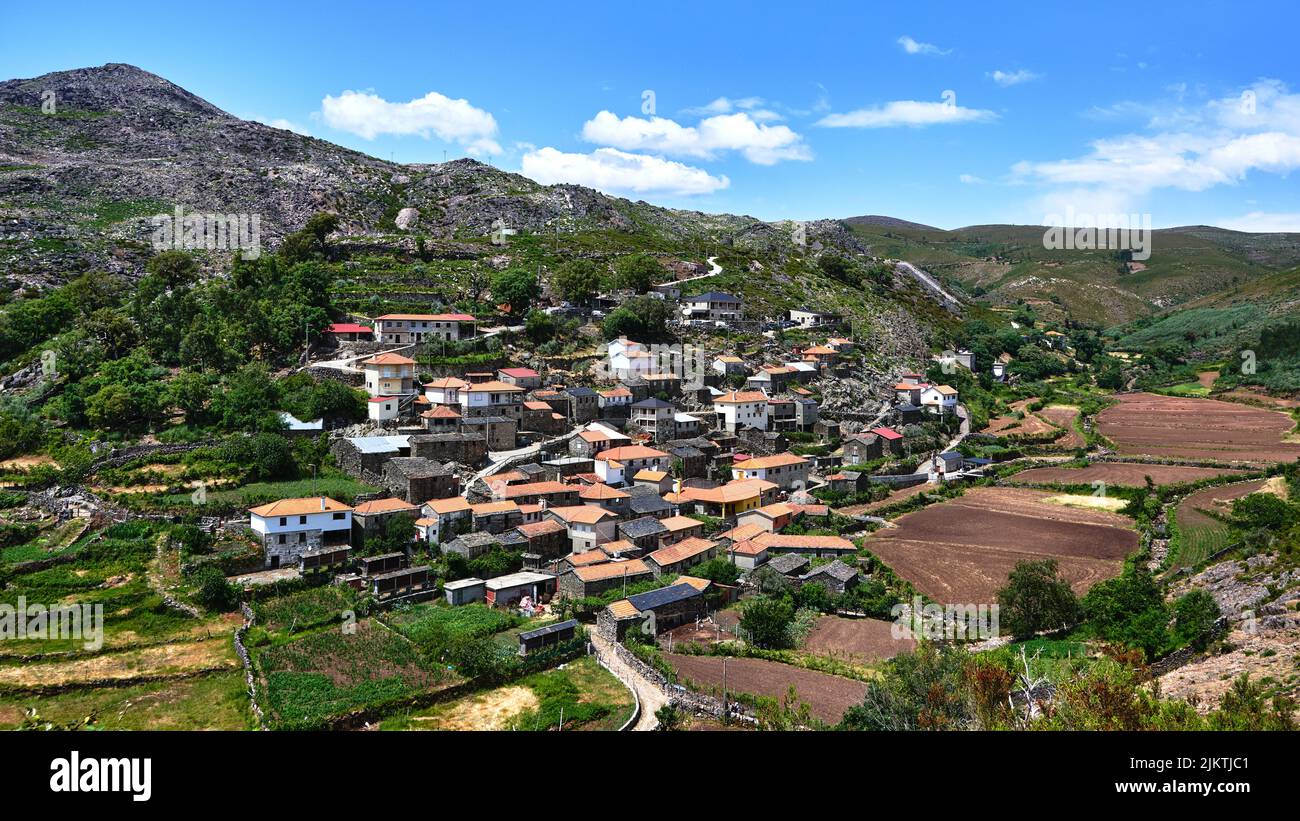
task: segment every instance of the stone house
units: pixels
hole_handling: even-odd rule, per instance
[[[396,497],[416,505],[430,499],[444,498],[458,494],[460,490],[459,478],[436,462],[420,457],[399,457],[388,460],[383,469],[383,485]]]

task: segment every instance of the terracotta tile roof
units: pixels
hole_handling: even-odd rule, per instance
[[[621,539],[602,544],[598,549],[608,555],[611,556],[618,554],[638,550],[637,546],[632,542],[625,539]]]
[[[423,384],[427,388],[451,388],[462,389],[470,385],[467,381],[454,377],[445,377]]]
[[[583,552],[571,554],[563,558],[573,567],[582,567],[606,563],[610,561],[610,557],[603,551],[599,549],[595,549]]]
[[[874,434],[888,440],[896,440],[904,438],[901,434],[888,427],[878,427],[870,430],[870,433]]]
[[[424,412],[420,415],[425,418],[437,419],[440,418],[449,418],[456,419],[461,418],[461,414],[449,407],[445,406],[440,406]]]
[[[661,567],[671,565],[694,558],[716,547],[716,543],[706,539],[696,537],[686,539],[655,551],[649,554],[648,559],[652,560]]]
[[[690,517],[678,515],[660,520],[661,524],[671,532],[675,532],[692,529],[698,527],[702,527],[703,523],[696,519]]]
[[[710,580],[686,575],[682,575],[677,578],[675,584],[688,584],[698,590],[703,591],[713,584]]]
[[[392,498],[385,498],[362,503],[354,508],[354,515],[367,515],[390,512],[415,510],[417,506],[400,499]]]
[[[332,323],[327,327],[326,331],[330,333],[372,333],[373,329],[369,327],[355,323]]]
[[[283,499],[251,508],[248,512],[264,517],[303,515],[314,513],[328,512],[351,511],[352,507],[328,497],[314,496]]]
[[[774,533],[765,533],[755,537],[754,541],[764,545],[771,549],[790,549],[795,548],[814,549],[834,549],[852,551],[856,549],[852,542],[842,537],[834,536],[788,535]]]
[[[530,378],[539,376],[538,372],[530,368],[520,367],[508,368],[499,369],[498,373],[517,378]]]
[[[607,518],[617,518],[615,514],[598,506],[590,505],[577,505],[575,506],[563,506],[551,507],[547,510],[568,523],[595,524]]]
[[[624,386],[619,386],[611,389],[599,392],[602,397],[611,398],[632,397],[632,392]]]
[[[668,476],[667,472],[648,469],[642,469],[634,476],[634,480],[641,480],[657,482],[661,481]]]
[[[745,470],[754,469],[767,469],[791,465],[808,464],[809,460],[789,452],[769,456],[751,459],[745,462],[744,466]]]
[[[530,410],[551,412],[552,410],[551,406],[546,402],[533,400],[523,402],[523,408]]]
[[[628,599],[622,599],[609,604],[608,608],[615,619],[632,618],[638,616],[639,612]]]
[[[393,353],[384,353],[375,356],[363,361],[361,365],[416,365],[415,360]]]
[[[777,518],[782,516],[791,515],[795,512],[790,505],[783,503],[774,503],[749,511],[744,514],[757,513],[773,518]]]
[[[759,542],[755,538],[737,542],[729,548],[727,552],[745,556],[756,556],[760,555],[768,549],[767,546]]]
[[[425,527],[432,526],[437,523],[437,519],[425,517],[427,518],[420,518],[415,520],[414,524],[418,527]]]
[[[506,393],[525,392],[524,388],[507,383],[493,380],[472,384],[463,390],[467,393],[478,393],[482,392],[499,393]]]
[[[471,509],[474,516],[491,515],[501,513],[505,513],[518,510],[519,506],[514,502],[510,501],[497,501],[471,505]]]
[[[582,489],[579,493],[580,498],[585,499],[599,500],[612,499],[629,498],[631,494],[615,488],[603,483],[597,483]]]
[[[713,400],[713,404],[734,404],[760,402],[767,402],[767,396],[759,391],[731,391]]]
[[[736,480],[715,488],[686,488],[678,495],[682,500],[699,501],[717,504],[732,503],[759,496],[764,490],[777,488],[775,484],[762,480],[751,479],[747,480]]]
[[[429,500],[424,504],[437,514],[447,514],[455,512],[471,510],[471,506],[465,498],[458,496],[448,498]]]
[[[560,523],[552,520],[543,521],[519,525],[516,529],[526,538],[531,539],[559,532],[565,532],[567,529]]]
[[[727,538],[734,542],[741,542],[752,538],[762,533],[767,532],[765,528],[756,524],[747,524],[745,525],[739,525],[723,533],[718,534],[718,538]]]
[[[582,582],[590,582],[625,576],[629,577],[650,574],[650,568],[641,559],[633,559],[624,561],[610,562],[583,567],[574,568],[573,572]]]
[[[606,450],[597,455],[594,459],[603,461],[616,460],[626,460],[659,458],[669,456],[666,452],[653,448],[640,445],[629,445]]]
[[[508,499],[521,496],[538,495],[548,495],[558,493],[567,493],[577,490],[576,486],[554,481],[540,481],[527,483],[509,484],[502,488],[502,495]]]

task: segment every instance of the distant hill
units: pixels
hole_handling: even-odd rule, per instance
[[[1119,324],[1221,294],[1300,263],[1300,234],[1251,234],[1204,226],[1153,231],[1151,259],[1127,264],[1114,250],[1048,250],[1043,247],[1044,226],[980,225],[945,231],[847,221],[873,255],[911,260],[968,295],[992,305],[1008,305],[1024,300],[1042,304],[1050,318],[1054,309],[1058,319],[1069,317],[1104,326]]]
[[[851,226],[867,226],[935,232],[943,231],[942,229],[893,217],[878,215],[866,215],[843,219],[842,221]]]

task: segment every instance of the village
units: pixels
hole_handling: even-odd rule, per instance
[[[746,572],[786,552],[830,560],[855,550],[843,537],[781,535],[787,524],[828,518],[830,508],[815,496],[818,489],[857,494],[877,481],[895,487],[956,480],[977,469],[952,449],[930,455],[909,473],[881,476],[842,468],[903,455],[907,443],[893,426],[961,415],[957,390],[909,372],[900,374],[893,405],[877,424],[843,435],[839,421],[820,417],[815,386],[846,370],[839,360],[855,343],[835,333],[840,318],[824,312],[791,311],[787,322],[827,333],[823,343],[788,351],[788,361],[749,365],[735,355],[713,355],[619,338],[606,343],[607,357],[593,368],[604,381],[560,382],[524,366],[442,377],[421,383],[415,359],[389,349],[474,336],[476,319],[464,314],[390,314],[375,318],[372,326],[340,322],[329,327],[343,354],[359,343],[381,349],[356,359],[375,433],[334,439],[332,455],[347,472],[387,489],[388,495],[350,507],[329,498],[284,499],[249,510],[249,525],[264,545],[267,569],[342,570],[354,566],[353,550],[396,515],[414,516],[411,542],[475,558],[495,547],[521,548],[526,570],[506,578],[456,580],[447,601],[540,607],[557,595],[583,598],[617,584],[678,572],[721,555]],[[435,585],[425,566],[385,568],[381,579],[344,573],[342,583],[382,585],[385,597],[427,593]],[[742,317],[741,301],[730,294],[710,292],[680,300],[683,319],[723,323]],[[791,435],[832,454],[801,456],[791,450]],[[960,366],[972,366],[970,352],[962,352]]]
[[[484,606],[526,617],[533,630],[519,634],[520,655],[571,640],[586,620],[591,640],[607,650],[633,633],[651,638],[687,624],[700,628],[716,610],[758,588],[749,580],[773,571],[794,587],[817,583],[836,596],[871,578],[855,543],[874,520],[833,514],[831,502],[880,498],[896,490],[978,477],[986,460],[966,459],[955,449],[967,427],[957,390],[904,369],[875,420],[840,420],[819,411],[820,386],[848,374],[857,358],[847,324],[835,313],[806,309],[762,322],[768,336],[796,327],[815,338],[815,344],[792,345],[761,361],[698,346],[646,344],[624,337],[609,340],[584,373],[542,372],[523,365],[423,378],[414,353],[421,346],[483,338],[475,317],[461,313],[396,313],[331,324],[313,374],[349,383],[367,393],[368,423],[331,434],[329,451],[338,469],[379,490],[346,503],[324,495],[277,499],[249,508],[246,519],[220,518],[206,523],[214,539],[249,538],[260,548],[262,569],[243,567],[230,581],[243,590],[299,582],[343,586],[388,608],[429,601]],[[674,283],[651,292],[674,306],[674,325],[755,327],[739,297],[717,291],[684,296]],[[940,431],[950,446],[916,453],[902,431],[924,423]],[[439,567],[503,566],[500,575],[437,572],[432,556],[445,557]],[[285,416],[286,435],[322,433],[322,423]],[[936,365],[945,372],[975,367],[972,353],[964,350]]]

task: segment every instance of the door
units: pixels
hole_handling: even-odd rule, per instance
[[[281,562],[281,557],[278,555],[273,555],[271,558],[271,569],[279,569]]]

